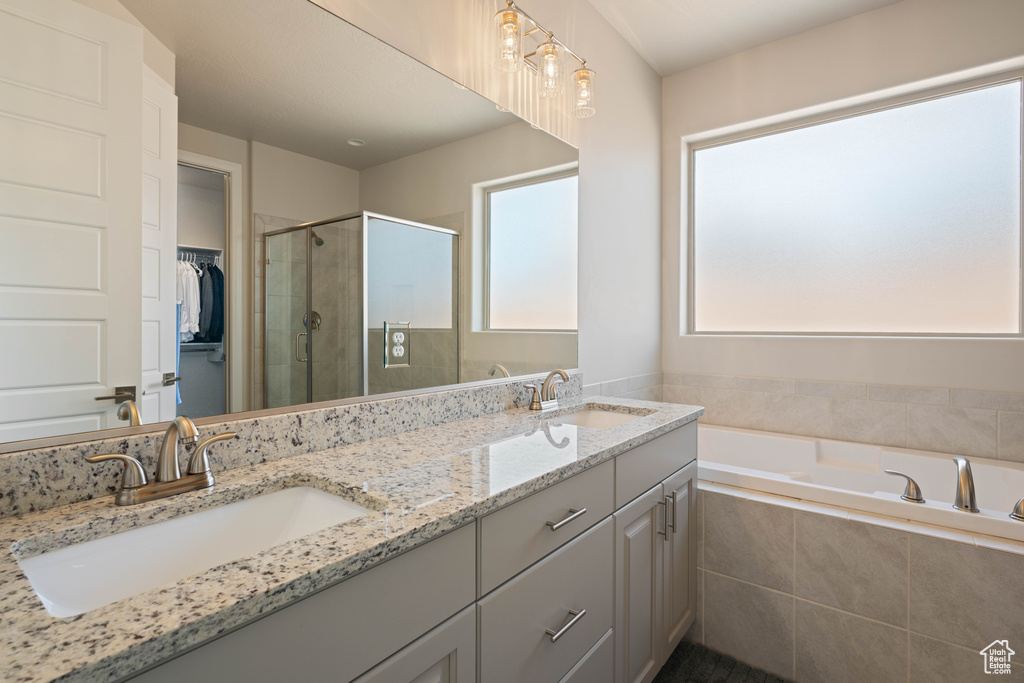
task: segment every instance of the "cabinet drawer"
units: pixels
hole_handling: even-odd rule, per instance
[[[615,508],[620,508],[695,459],[697,455],[697,422],[692,422],[617,456],[615,460]]]
[[[614,644],[613,631],[609,630],[602,638],[584,657],[559,683],[612,683],[614,675]]]
[[[350,681],[474,601],[475,529],[471,524],[282,609],[170,661],[132,680],[138,683],[177,683],[181,681],[244,681],[254,683],[289,681]]]
[[[613,496],[614,462],[608,461],[482,518],[481,527],[480,594],[484,595],[527,567],[572,539],[613,512]],[[548,522],[557,523],[572,515],[570,509],[587,511],[556,530]]]
[[[480,601],[480,664],[481,680],[491,683],[534,681],[557,681],[567,673],[613,625],[613,519],[607,518],[598,525]],[[546,630],[559,632],[570,623],[570,610],[580,611],[586,609],[585,613],[554,643]]]

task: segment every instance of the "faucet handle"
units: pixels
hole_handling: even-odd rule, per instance
[[[208,447],[217,442],[234,438],[236,434],[234,431],[221,434],[210,437],[197,446],[188,463],[187,470],[188,475],[204,474],[209,472],[210,468],[208,456]]]
[[[915,503],[925,503],[921,489],[911,477],[901,472],[886,469],[884,472],[891,475],[900,476],[904,477],[907,482],[904,493],[900,497],[904,500]]]
[[[1017,503],[1013,511],[1009,516],[1014,519],[1020,521],[1024,521],[1024,498],[1021,498]]]
[[[98,463],[113,460],[119,460],[124,463],[124,467],[121,480],[121,490],[138,488],[147,484],[147,478],[143,466],[136,458],[122,454],[101,454],[103,455],[85,456],[86,460],[91,463]]]
[[[531,401],[529,407],[530,410],[541,410],[540,388],[533,384],[529,384],[524,387],[532,390]]]

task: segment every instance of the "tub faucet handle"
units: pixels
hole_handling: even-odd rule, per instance
[[[917,483],[908,475],[901,472],[886,469],[884,472],[891,475],[904,477],[907,481],[904,493],[900,497],[904,500],[915,503],[925,503],[921,490]]]
[[[1024,498],[1021,498],[1017,503],[1013,511],[1009,516],[1014,519],[1020,521],[1024,521]]]

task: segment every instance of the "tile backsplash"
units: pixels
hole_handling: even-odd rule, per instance
[[[705,423],[962,455],[1024,462],[1024,393],[989,392],[943,387],[926,387],[685,373],[661,373],[661,392],[663,401],[705,406],[706,414],[700,419]]]

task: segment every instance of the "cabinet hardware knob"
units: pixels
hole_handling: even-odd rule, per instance
[[[546,629],[545,633],[549,636],[552,643],[556,642],[576,624],[581,619],[586,615],[586,608],[578,611],[569,609],[568,614],[572,616],[572,619],[559,630],[556,632],[550,629]]]
[[[560,521],[556,522],[550,521],[546,521],[546,525],[553,531],[557,530],[577,519],[584,515],[587,511],[586,507],[580,509],[569,507],[569,515]]]

